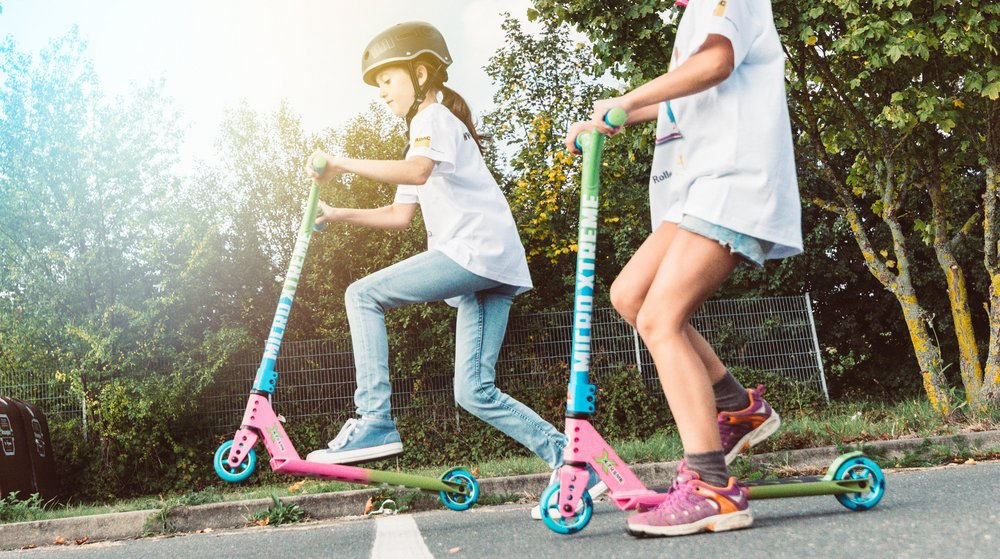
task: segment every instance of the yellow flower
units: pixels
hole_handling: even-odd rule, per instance
[[[954,99],[953,101],[953,105],[958,108],[964,108],[964,103],[959,99]]]
[[[810,37],[805,40],[807,41],[805,41],[808,46],[812,46],[816,44],[818,40],[819,39],[815,36],[810,36]]]

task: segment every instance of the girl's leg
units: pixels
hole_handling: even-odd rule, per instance
[[[387,337],[384,316],[386,310],[413,303],[441,300],[496,286],[496,282],[472,274],[438,251],[427,251],[384,269],[351,284],[345,294],[347,312],[351,330],[358,384],[355,394],[355,402],[360,419],[350,418],[326,448],[308,453],[306,460],[328,464],[347,464],[391,456],[403,452],[402,443],[391,416]]]
[[[675,227],[675,231],[636,317],[636,326],[652,355],[686,453],[695,454],[722,451],[716,418],[717,414],[709,370],[699,353],[699,336],[693,336],[688,320],[694,312],[725,280],[740,262],[740,257],[713,240]]]
[[[646,300],[650,287],[679,228],[675,223],[665,221],[644,242],[625,266],[610,288],[611,302],[625,321],[635,327],[639,312]],[[726,368],[705,338],[685,321],[685,331],[706,368],[713,385],[723,379],[727,373]]]
[[[664,255],[636,318],[636,325],[655,361],[662,386],[678,428],[684,448],[685,458],[678,468],[678,475],[668,495],[655,509],[630,516],[627,521],[629,531],[634,534],[679,535],[705,530],[719,531],[747,527],[753,522],[748,506],[748,490],[728,475],[716,420],[716,410],[710,377],[687,325],[691,314],[726,280],[741,259],[716,241],[685,230],[678,230]]]
[[[711,346],[686,320],[683,327],[685,334],[707,370],[712,388],[716,411],[721,411],[717,418],[718,429],[721,436],[726,463],[731,462],[742,451],[761,442],[776,431],[780,423],[780,418],[762,397],[763,390],[748,391],[728,371]],[[670,222],[663,222],[659,228],[648,238],[624,268],[611,287],[612,303],[624,319],[634,326],[640,309],[646,304],[650,288],[680,227]]]
[[[531,409],[498,389],[495,384],[495,366],[506,329],[514,288],[502,285],[493,289],[478,292],[473,296],[466,296],[459,307],[456,328],[456,349],[454,390],[457,403],[472,414],[508,435],[533,452],[553,468],[562,464],[566,437]]]
[[[346,290],[345,301],[350,328],[358,383],[355,398],[358,416],[386,419],[391,417],[387,335],[385,323],[385,311],[409,304],[441,300],[497,286],[497,282],[472,274],[439,251],[427,251],[376,272],[351,284]]]

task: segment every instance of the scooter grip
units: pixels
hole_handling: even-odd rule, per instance
[[[323,231],[327,227],[328,223],[325,222],[320,224],[315,224],[314,222],[313,229],[315,232],[319,232]],[[314,219],[324,215],[322,208],[317,208],[317,212],[314,216]]]
[[[318,155],[313,158],[312,164],[313,170],[315,170],[318,174],[322,175],[327,165],[327,161],[325,157],[321,155]]]
[[[616,129],[621,127],[627,119],[627,113],[619,107],[614,107],[605,114],[603,121],[608,125]],[[582,146],[579,140],[579,135],[575,140],[575,144],[578,150],[582,151]]]
[[[318,174],[322,175],[327,165],[327,161],[325,157],[321,155],[317,155],[312,162],[312,167]],[[323,223],[321,224],[314,224],[312,229],[316,232],[322,231],[327,227],[328,223]],[[313,219],[323,216],[323,212],[322,208],[317,208],[317,211]]]

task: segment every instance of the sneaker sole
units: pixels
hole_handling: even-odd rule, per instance
[[[759,444],[775,433],[780,428],[781,422],[780,417],[777,412],[772,410],[772,415],[763,423],[757,428],[749,432],[741,438],[733,448],[725,457],[725,461],[727,466],[740,454]]]
[[[325,450],[314,451],[307,455],[306,460],[310,462],[332,465],[341,465],[350,464],[394,456],[402,453],[403,447],[401,442],[398,442],[366,448],[347,451],[333,452]]]
[[[704,531],[719,532],[746,528],[752,525],[753,521],[752,513],[749,509],[723,515],[715,515],[692,523],[674,526],[661,526],[628,524],[627,531],[634,536],[676,536],[692,534]]]
[[[588,490],[588,492],[592,499],[596,499],[605,493],[608,489],[607,485],[602,480]],[[530,510],[530,515],[533,520],[542,520],[540,505],[537,505]],[[561,514],[555,509],[548,509],[550,518],[557,519],[561,517]],[[578,505],[577,512],[579,512],[582,507],[582,500]]]

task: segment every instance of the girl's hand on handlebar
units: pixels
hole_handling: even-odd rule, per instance
[[[340,158],[331,155],[321,150],[317,149],[313,154],[308,157],[305,165],[307,174],[315,181],[319,183],[325,183],[343,174],[343,170],[338,163]],[[326,161],[326,165],[320,170],[323,172],[318,172],[313,162],[320,156]]]
[[[624,101],[623,97],[612,98],[599,100],[594,103],[593,108],[592,120],[596,123],[598,129],[608,137],[612,137],[621,131],[621,127],[615,127],[608,125],[605,119],[606,115],[614,108],[622,108],[628,113],[629,109]]]
[[[571,125],[568,131],[564,142],[568,152],[572,154],[579,154],[583,153],[576,147],[576,140],[579,135],[590,131],[599,128],[599,123],[592,121],[580,121]]]
[[[342,212],[340,208],[335,208],[330,206],[321,200],[317,200],[317,204],[321,211],[314,221],[314,225],[319,225],[340,220]]]

